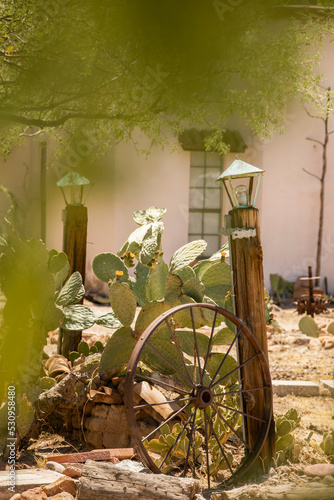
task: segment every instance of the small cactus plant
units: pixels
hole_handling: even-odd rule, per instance
[[[309,316],[305,316],[300,319],[299,324],[299,328],[302,333],[308,336],[317,338],[318,336],[319,338],[319,329],[317,324],[313,318]]]
[[[301,449],[300,445],[296,442],[295,437],[291,433],[300,423],[301,418],[297,411],[293,408],[292,408],[283,415],[279,415],[275,417],[276,433],[276,441],[277,463],[279,465],[285,462],[289,459],[294,462],[297,462]]]

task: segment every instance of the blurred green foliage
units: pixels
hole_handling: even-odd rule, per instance
[[[221,152],[227,149],[219,138],[227,117],[232,114],[242,119],[255,134],[266,135],[282,130],[288,100],[299,93],[305,102],[319,95],[317,65],[320,58],[324,36],[333,30],[331,10],[292,13],[292,9],[280,9],[276,6],[288,4],[287,0],[242,0],[235,2],[196,0],[136,0],[107,0],[78,2],[74,0],[27,0],[23,2],[4,0],[0,2],[0,54],[2,61],[0,72],[0,142],[3,153],[7,153],[25,128],[26,133],[53,130],[63,147],[63,151],[94,131],[100,150],[112,140],[123,140],[131,137],[135,127],[140,127],[152,140],[152,144],[163,143],[165,131],[176,134],[190,124],[212,129],[212,140],[208,139],[208,146]],[[57,133],[64,127],[68,134]]]

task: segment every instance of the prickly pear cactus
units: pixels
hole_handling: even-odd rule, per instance
[[[169,274],[166,281],[165,292],[164,291],[165,298],[165,302],[171,306],[172,307],[178,304],[180,298],[182,294],[182,280],[179,276],[171,274]]]
[[[327,329],[328,333],[334,334],[334,322],[331,322],[328,327]]]
[[[110,284],[109,295],[111,306],[116,316],[121,323],[125,326],[130,326],[133,322],[136,311],[137,302],[135,295],[127,283],[117,282],[119,281],[115,281]]]
[[[213,299],[216,303],[222,307],[225,305],[224,300],[225,295],[230,291],[231,287],[231,275],[230,266],[225,262],[220,262],[212,265],[202,276],[201,280],[205,288],[205,295]]]
[[[183,283],[182,290],[183,294],[188,296],[195,300],[197,302],[202,302],[203,300],[203,296],[205,288],[204,284],[200,281],[198,277],[194,276]]]
[[[327,433],[323,436],[323,440],[320,444],[321,449],[323,450],[325,454],[331,458],[332,458],[332,464],[334,461],[334,431]]]
[[[139,262],[138,263],[135,269],[135,274],[136,278],[131,284],[131,289],[135,294],[138,304],[142,307],[147,303],[146,294],[146,285],[149,273],[150,273],[150,269]]]
[[[278,464],[283,464],[287,459],[297,462],[301,449],[300,445],[296,443],[294,436],[290,433],[299,425],[301,418],[297,411],[293,407],[283,415],[279,415],[275,417],[276,435],[276,444],[277,460]]]
[[[83,298],[85,291],[82,281],[82,278],[79,272],[74,272],[70,277],[62,288],[57,295],[56,300],[57,305],[64,306],[70,305],[74,304],[78,302]]]
[[[311,316],[303,316],[299,322],[299,328],[302,333],[308,336],[313,337],[319,337],[319,330],[318,326],[314,320]]]

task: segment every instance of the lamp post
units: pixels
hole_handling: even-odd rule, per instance
[[[253,332],[268,360],[268,356],[264,291],[263,266],[263,253],[260,239],[259,220],[259,212],[255,205],[261,177],[264,171],[237,158],[221,175],[216,181],[222,181],[231,204],[232,208],[225,217],[225,226],[222,233],[229,236],[229,240],[235,313]],[[238,344],[238,354],[241,367],[240,376],[243,380],[243,387],[260,387],[260,382],[256,358],[242,366],[242,364],[251,358],[254,354],[249,346],[245,345],[241,339]],[[269,469],[275,457],[275,430],[274,421],[272,416],[269,432],[256,464],[258,470]],[[260,412],[265,402],[263,391],[244,392],[241,401],[246,414],[261,418]],[[246,441],[252,448],[260,431],[261,422],[255,418],[245,417],[243,422]]]
[[[63,229],[63,251],[67,254],[70,266],[69,271],[69,277],[73,272],[77,271],[81,274],[83,283],[85,280],[86,255],[87,237],[87,224],[88,220],[87,209],[84,205],[84,187],[92,184],[89,180],[75,172],[70,172],[57,182],[57,186],[61,189],[66,205],[62,213]],[[71,351],[77,350],[80,341],[82,337],[82,331],[71,331],[60,328],[58,347],[58,352],[67,357]]]

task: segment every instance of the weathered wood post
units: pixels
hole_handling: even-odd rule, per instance
[[[87,233],[88,214],[87,209],[83,203],[83,186],[89,184],[90,181],[77,173],[71,172],[58,181],[57,185],[61,188],[66,205],[62,213],[63,229],[63,250],[67,255],[70,267],[68,277],[77,270],[81,275],[83,284],[85,280]],[[60,327],[59,332],[58,352],[67,357],[71,351],[77,350],[80,341],[82,337],[82,331],[72,330],[66,330]],[[63,188],[69,185],[71,197],[70,204],[67,200]]]
[[[264,298],[263,255],[260,237],[259,222],[259,212],[254,206],[261,175],[263,171],[240,160],[235,160],[229,168],[223,172],[219,179],[222,180],[233,208],[225,218],[225,232],[229,235],[233,290],[235,313],[250,329],[258,341],[268,361],[265,305]],[[275,457],[275,430],[274,421],[272,416],[269,432],[256,464],[256,469],[268,471]],[[243,388],[261,386],[260,373],[257,366],[258,361],[255,359],[241,368],[240,375],[243,380]],[[250,413],[254,416],[261,418],[260,412],[263,407],[263,391],[253,391],[251,400],[244,397],[242,402],[245,413]],[[262,423],[246,416],[243,423],[246,441],[252,449]],[[254,353],[248,343],[243,343],[241,338],[238,344],[238,352],[240,365],[252,357]],[[234,188],[232,179],[249,178],[249,186],[240,185]],[[254,178],[257,178],[257,184],[253,202],[252,197]],[[229,182],[231,194],[227,188],[225,181]]]

